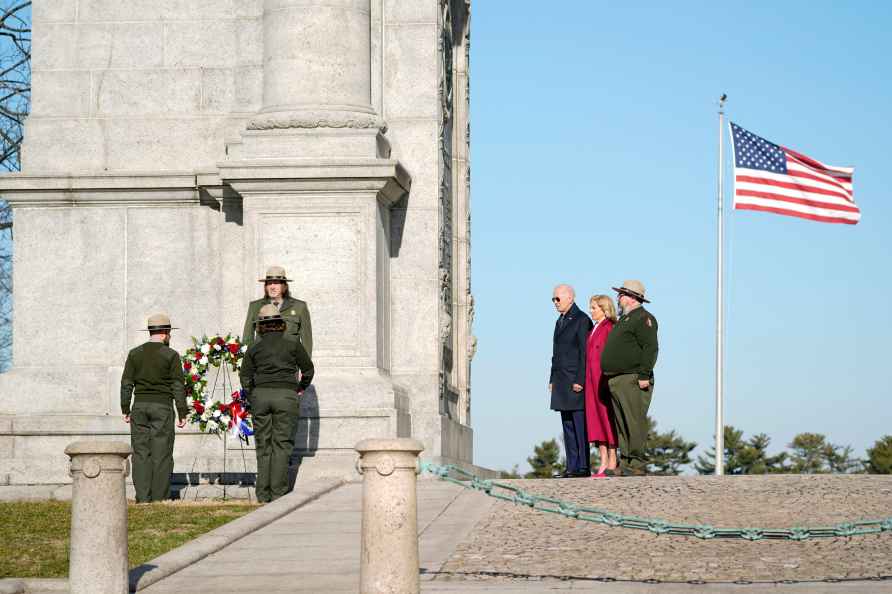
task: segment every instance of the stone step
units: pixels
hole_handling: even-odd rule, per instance
[[[244,466],[233,464],[231,459],[227,459],[227,471],[200,471],[191,467],[190,462],[176,461],[171,478],[173,498],[215,499],[223,497],[248,500],[248,492],[252,498],[256,477],[256,459],[252,451]],[[25,473],[20,470],[19,461],[0,458],[0,479],[7,475],[9,468],[14,468],[13,477],[27,479],[0,482],[0,500],[26,500],[71,499],[70,477],[56,473],[58,469],[39,464]],[[359,477],[356,467],[357,454],[354,450],[346,451],[321,451],[312,456],[295,457],[290,468],[290,482],[334,478],[356,481]],[[50,475],[57,480],[53,482],[26,480]],[[128,497],[134,497],[131,475],[127,479]],[[218,468],[222,468],[222,459],[210,460]]]
[[[249,480],[253,485],[253,478],[256,473],[256,451],[247,449],[242,452],[227,451],[225,462],[221,450],[220,455],[194,455],[178,452],[174,456],[173,481],[186,484],[225,483],[233,484]],[[68,457],[64,456],[48,456],[37,459],[0,458],[0,486],[19,485],[63,484],[70,482],[68,474]],[[292,456],[292,464],[303,475],[310,475],[314,478],[327,477],[351,478],[356,476],[355,463],[357,455],[352,449],[319,449],[308,455],[298,451]]]
[[[249,484],[205,484],[190,485],[171,482],[171,498],[177,500],[231,500],[256,501],[256,497],[253,482]],[[55,484],[51,485],[26,485],[0,486],[0,501],[51,500],[69,501],[72,496],[72,486],[68,484]],[[132,483],[128,482],[126,486],[126,495],[128,499],[135,500],[135,490]]]
[[[99,438],[118,435],[129,435],[131,428],[117,415],[96,414],[88,415],[0,415],[0,457],[4,448],[11,447],[6,438],[20,436],[67,436],[90,435]],[[396,425],[406,413],[394,407],[374,407],[350,409],[306,406],[301,407],[299,419],[299,432],[302,424],[306,432],[315,424],[351,422],[373,424],[365,428],[372,431],[394,433],[398,430]],[[178,435],[203,435],[198,429],[190,425],[184,429],[176,431]]]
[[[117,417],[101,416],[64,417],[65,423],[60,423],[58,418],[50,421],[32,417],[20,417],[0,427],[0,485],[41,484],[68,483],[68,458],[63,454],[66,445],[81,439],[104,439],[130,441],[129,427]],[[393,437],[405,435],[408,423],[400,421],[402,413],[393,408],[350,411],[331,409],[322,411],[320,417],[304,417],[299,419],[295,441],[294,460],[307,460],[307,466],[322,476],[345,476],[354,474],[352,466],[356,455],[352,447],[361,439],[369,437]],[[224,438],[188,429],[177,431],[174,454],[175,473],[218,474],[222,472],[256,472],[254,439],[250,438],[248,444],[228,436]],[[331,472],[323,472],[317,460],[310,463],[311,459],[334,462]]]

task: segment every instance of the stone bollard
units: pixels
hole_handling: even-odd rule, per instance
[[[360,454],[359,469],[363,477],[363,498],[360,579],[360,594],[416,594],[420,592],[417,528],[416,476],[418,472],[418,455],[423,449],[422,443],[415,439],[400,438],[396,439],[369,439],[359,442],[355,448]]]
[[[73,478],[69,582],[71,594],[128,594],[128,543],[125,480],[129,473],[129,457],[131,449],[128,443],[108,441],[79,441],[69,445],[64,451],[70,458],[70,473]]]

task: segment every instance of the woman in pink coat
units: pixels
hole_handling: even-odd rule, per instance
[[[593,477],[606,477],[605,471],[615,469],[617,465],[616,454],[616,439],[609,392],[606,380],[602,377],[601,366],[601,355],[609,333],[617,319],[612,300],[607,295],[595,295],[590,298],[591,317],[595,325],[588,336],[587,348],[585,392],[585,411],[589,442],[597,445],[600,457],[600,465]]]

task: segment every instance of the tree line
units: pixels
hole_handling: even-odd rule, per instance
[[[725,475],[786,473],[798,474],[855,473],[892,474],[892,435],[883,436],[867,449],[864,458],[855,457],[853,447],[834,444],[823,434],[806,432],[797,434],[782,452],[771,454],[767,451],[772,440],[762,432],[745,439],[743,431],[731,426],[724,426],[724,455]],[[647,463],[644,469],[650,475],[678,475],[690,464],[698,474],[707,475],[714,473],[715,448],[711,449],[692,460],[690,454],[697,446],[696,442],[686,440],[674,430],[659,432],[655,421],[648,417]],[[526,460],[532,470],[521,475],[517,464],[511,471],[501,471],[502,478],[550,478],[565,471],[565,464],[558,441],[552,438],[534,446],[533,454]],[[592,464],[597,467],[596,452]]]

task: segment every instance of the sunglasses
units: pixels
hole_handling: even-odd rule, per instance
[[[553,297],[552,300],[555,303],[557,303],[561,301],[561,298],[557,297]]]

